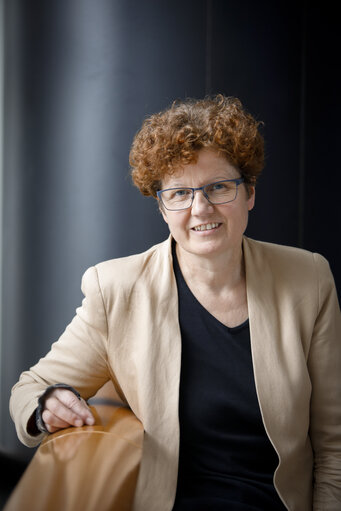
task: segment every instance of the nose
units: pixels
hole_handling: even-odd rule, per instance
[[[191,210],[193,215],[198,215],[202,213],[202,212],[206,212],[213,209],[213,205],[209,203],[207,199],[204,195],[202,190],[198,190],[194,192],[194,196]]]

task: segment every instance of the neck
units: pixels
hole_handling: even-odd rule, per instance
[[[202,286],[208,286],[213,290],[218,290],[224,288],[235,288],[245,281],[245,276],[242,246],[232,250],[216,256],[211,256],[193,254],[185,251],[176,243],[176,251],[179,264],[183,275],[186,280]]]

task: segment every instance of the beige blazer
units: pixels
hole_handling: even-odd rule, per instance
[[[112,379],[119,394],[141,421],[144,428],[144,447],[134,506],[134,511],[171,511],[176,492],[179,446],[178,406],[181,351],[177,290],[172,265],[171,242],[170,238],[141,254],[105,262],[87,270],[83,276],[82,289],[85,297],[73,320],[48,354],[28,371],[23,373],[12,391],[10,409],[21,441],[31,447],[42,441],[42,436],[30,437],[26,430],[26,425],[37,404],[37,399],[47,385],[59,382],[68,383],[77,389],[85,399],[91,397],[108,379]],[[275,487],[287,508],[292,511],[341,511],[341,335],[340,312],[333,280],[327,261],[321,256],[303,250],[255,241],[245,237],[243,241],[253,364],[257,393],[265,429],[280,459],[274,478]]]

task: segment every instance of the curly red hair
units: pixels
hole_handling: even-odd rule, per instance
[[[162,180],[166,175],[170,175],[187,164],[196,162],[199,149],[212,149],[225,156],[228,161],[239,170],[247,185],[254,186],[264,166],[264,140],[259,131],[260,122],[256,121],[243,107],[239,99],[220,95],[199,100],[188,99],[183,101],[175,101],[168,109],[147,118],[133,140],[129,158],[132,171],[132,179],[143,195],[156,197],[156,191],[160,189]]]

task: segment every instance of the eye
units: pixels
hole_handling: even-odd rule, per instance
[[[231,183],[227,182],[216,182],[218,183],[213,183],[209,185],[208,185],[206,189],[208,193],[220,192],[224,192],[231,189]]]
[[[174,196],[181,197],[183,197],[189,194],[190,192],[189,190],[183,189],[178,189],[174,191]]]
[[[182,201],[186,200],[191,197],[191,189],[183,189],[177,188],[175,189],[171,189],[165,192],[164,195],[164,199],[171,201]]]
[[[219,190],[226,189],[227,187],[227,183],[216,183],[212,185],[211,184],[211,188],[214,192],[214,190]]]

